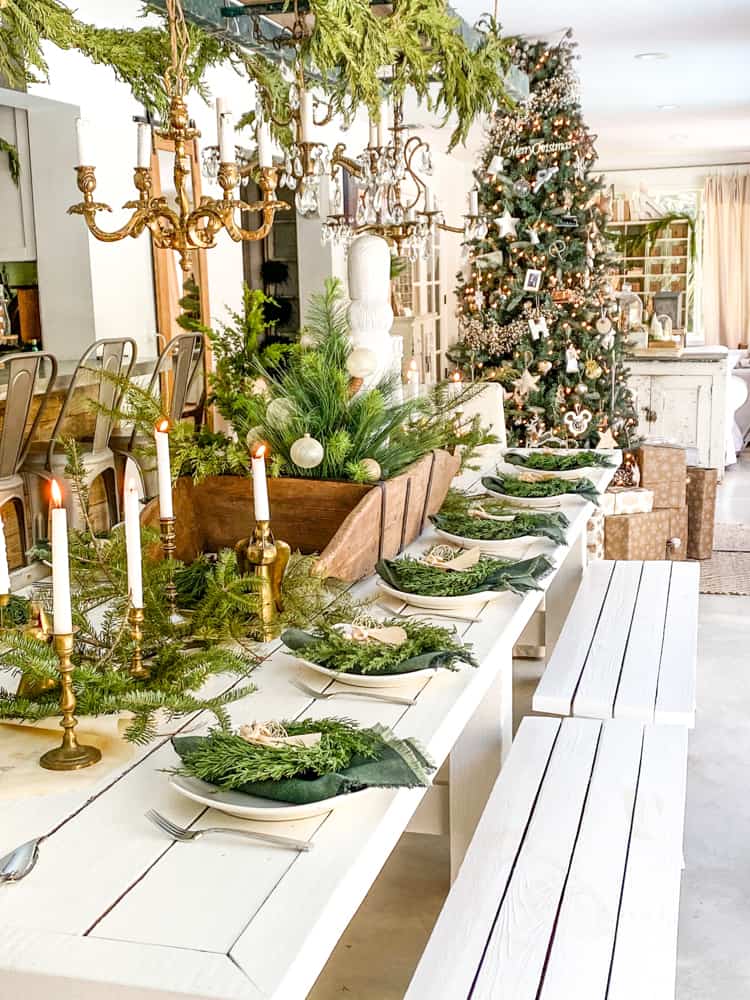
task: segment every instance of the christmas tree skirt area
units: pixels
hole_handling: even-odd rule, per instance
[[[712,558],[701,562],[700,579],[700,592],[706,594],[750,596],[750,551],[714,551]]]
[[[714,530],[714,539],[713,548],[714,552],[745,552],[750,553],[750,526],[742,524],[716,524]]]
[[[318,572],[350,583],[373,573],[378,558],[392,558],[421,534],[425,519],[439,510],[460,464],[460,456],[436,449],[390,480],[369,485],[313,479],[273,478],[268,480],[272,532],[302,554],[320,553]],[[196,484],[189,478],[178,479],[173,490],[176,521],[176,557],[187,564],[201,553],[230,548],[249,535],[254,521],[252,480],[243,476],[209,477]],[[143,510],[143,524],[159,528],[159,500],[154,500]]]

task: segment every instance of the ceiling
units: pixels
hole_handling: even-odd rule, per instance
[[[522,34],[555,42],[571,26],[578,43],[582,106],[588,125],[598,136],[599,165],[602,170],[750,162],[750,0],[639,0],[601,5],[590,0],[500,0],[499,14],[504,34]],[[472,24],[491,6],[490,0],[453,0],[453,7]],[[637,60],[634,56],[646,52],[667,53],[667,59]],[[659,110],[659,105],[678,105],[671,109]]]

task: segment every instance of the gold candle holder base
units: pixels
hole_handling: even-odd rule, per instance
[[[24,636],[39,642],[50,643],[53,639],[52,625],[48,614],[39,602],[30,602],[31,619],[28,624],[22,627],[21,631]],[[32,699],[37,697],[46,692],[54,689],[57,685],[55,680],[51,678],[40,681],[30,679],[26,674],[22,674],[17,689],[17,696]]]
[[[60,706],[62,713],[63,738],[61,745],[46,752],[40,759],[40,765],[46,769],[59,771],[78,770],[96,763],[101,759],[101,752],[97,747],[78,744],[75,732],[77,721],[74,716],[76,701],[72,683],[72,655],[74,647],[74,634],[58,634],[54,636],[54,645],[60,662],[61,686]]]
[[[161,517],[160,522],[160,531],[162,550],[166,561],[170,564],[168,581],[165,589],[169,613],[170,623],[175,624],[184,623],[185,619],[179,612],[177,608],[177,589],[175,585],[173,576],[174,570],[173,562],[175,557],[176,547],[176,517]]]
[[[137,679],[147,679],[150,675],[149,670],[144,666],[142,655],[143,623],[145,619],[143,608],[131,607],[128,613],[128,621],[130,628],[131,638],[134,644],[134,648],[131,658],[130,674]]]
[[[254,574],[259,579],[261,629],[263,641],[270,641],[280,634],[277,618],[277,613],[283,609],[281,585],[291,551],[287,542],[274,540],[268,520],[256,521],[251,538],[241,540],[235,547],[240,573],[244,575]]]

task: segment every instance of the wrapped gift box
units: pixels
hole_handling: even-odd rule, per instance
[[[653,493],[653,509],[681,508],[686,505],[686,480],[684,476],[681,480],[669,480],[658,483],[652,483],[649,488]]]
[[[651,488],[653,484],[674,480],[684,480],[687,474],[686,450],[681,447],[663,444],[642,444],[636,454],[640,472],[640,479],[641,485]]]
[[[718,474],[716,469],[689,467],[687,489],[688,529],[687,556],[692,559],[710,559],[713,551],[716,494]]]
[[[600,496],[600,511],[607,516],[634,513],[648,513],[653,510],[654,502],[654,495],[652,490],[641,487],[610,487],[605,493]]]
[[[687,559],[688,549],[688,507],[684,507],[669,510],[669,534],[666,551],[666,558],[673,561],[681,561]]]
[[[605,516],[601,510],[597,510],[592,515],[587,523],[587,549],[589,561],[604,558]]]
[[[640,513],[610,516],[605,519],[605,559],[662,560],[666,559],[667,543],[670,536],[670,512],[666,510],[655,510],[649,513]]]

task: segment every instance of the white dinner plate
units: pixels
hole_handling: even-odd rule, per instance
[[[330,812],[351,796],[361,794],[357,792],[336,796],[313,803],[296,805],[249,795],[239,791],[225,791],[199,779],[183,775],[173,775],[170,779],[171,786],[179,793],[194,801],[235,817],[248,820],[268,822],[288,822],[317,816]]]
[[[487,492],[505,501],[509,506],[513,506],[541,510],[546,510],[555,509],[561,507],[561,500],[569,497],[575,500],[575,494],[561,494],[557,496],[547,497],[516,497],[505,494],[488,486],[484,486]]]
[[[537,536],[520,536],[511,539],[491,540],[474,539],[467,537],[455,535],[436,527],[435,532],[447,540],[466,549],[479,547],[482,552],[510,559],[518,559],[529,558],[555,547],[555,543],[549,538]]]
[[[582,478],[590,478],[602,469],[591,467],[586,467],[578,469],[563,471],[552,471],[532,469],[528,469],[521,466],[502,461],[497,466],[497,472],[518,476],[521,471],[542,481],[547,479],[558,478],[564,480],[574,480]]]
[[[480,592],[475,594],[458,596],[440,596],[422,595],[399,591],[378,579],[377,586],[389,595],[412,606],[427,609],[451,611],[477,607],[489,602],[495,601],[508,595],[509,591],[494,591]]]
[[[438,668],[432,667],[399,674],[387,674],[368,675],[337,671],[301,658],[297,657],[300,663],[312,670],[329,678],[350,686],[368,688],[388,688],[405,686],[414,678],[427,678],[436,673]]]

